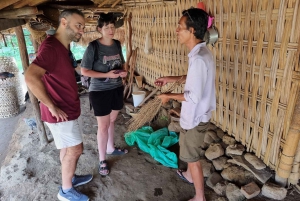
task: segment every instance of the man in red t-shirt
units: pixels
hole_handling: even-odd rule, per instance
[[[82,36],[85,22],[83,13],[75,9],[67,9],[62,12],[59,17],[59,26],[56,32],[53,36],[49,36],[41,45],[36,58],[28,68],[25,75],[25,80],[29,88],[36,97],[40,100],[41,118],[49,128],[53,136],[57,149],[60,149],[60,159],[62,166],[62,185],[57,196],[59,200],[70,200],[85,201],[89,200],[87,196],[77,191],[74,187],[87,183],[92,180],[93,176],[89,175],[82,176],[74,175],[78,159],[82,153],[83,147],[80,125],[78,119],[80,115],[80,103],[78,95],[76,80],[74,74],[74,58],[69,48],[71,41],[78,42]]]

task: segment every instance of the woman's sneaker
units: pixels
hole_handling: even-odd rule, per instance
[[[60,201],[89,201],[89,198],[85,195],[79,192],[74,188],[73,187],[66,193],[65,194],[60,186],[59,193],[58,192],[57,196]]]

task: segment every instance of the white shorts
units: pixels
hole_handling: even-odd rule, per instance
[[[45,123],[49,128],[53,136],[56,147],[59,149],[75,146],[81,143],[82,143],[82,137],[81,132],[82,128],[78,119],[75,120],[62,122],[56,123],[51,123],[45,122]]]

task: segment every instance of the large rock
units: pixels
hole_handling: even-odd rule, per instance
[[[172,104],[173,108],[181,108],[181,103],[177,102],[178,101],[173,100]]]
[[[210,122],[208,126],[208,130],[216,130],[218,127],[214,124]]]
[[[214,140],[209,134],[209,132],[214,132],[212,131],[207,131],[205,134],[204,138],[204,142],[208,144],[210,144],[214,142]]]
[[[262,188],[262,195],[266,196],[266,197],[277,200],[282,200],[286,197],[287,193],[287,189],[284,188],[272,183],[266,183]]]
[[[242,155],[245,150],[244,146],[240,144],[237,144],[233,145],[229,145],[226,149],[226,154],[227,156],[234,155]]]
[[[227,161],[236,164],[243,167],[252,173],[260,182],[265,183],[272,175],[272,173],[265,169],[261,170],[258,170],[253,167],[249,162],[245,160],[243,156],[232,156],[233,159]]]
[[[222,139],[225,134],[223,130],[219,128],[215,131],[217,132],[217,136]]]
[[[260,193],[260,189],[256,183],[254,182],[252,182],[246,185],[241,187],[241,193],[248,199],[250,199],[255,197]]]
[[[213,189],[215,192],[217,194],[221,196],[226,196],[226,189],[228,182],[225,180],[224,180],[220,182],[215,185]]]
[[[250,164],[254,166],[254,168],[260,170],[266,168],[266,166],[261,159],[260,159],[256,156],[250,153],[246,153],[244,156],[244,157]]]
[[[215,200],[216,201],[226,201],[228,200],[224,197],[220,197]]]
[[[243,194],[242,194],[240,190],[235,184],[229,183],[226,188],[226,197],[227,197],[229,201],[241,201],[245,200],[245,198]]]
[[[179,122],[178,122],[173,121],[169,124],[168,129],[170,131],[178,132],[179,133],[181,129]]]
[[[222,156],[213,160],[212,161],[213,164],[216,170],[219,171],[223,170],[225,167],[225,163],[226,165],[228,158],[226,156]]]
[[[202,165],[203,175],[205,177],[209,177],[215,170],[211,162],[208,161],[204,159],[200,159],[201,167]]]
[[[210,160],[212,160],[221,156],[224,155],[224,150],[220,144],[211,144],[207,150],[206,149],[205,156]]]
[[[218,142],[222,140],[222,139],[218,137],[216,132],[212,130],[208,130],[206,133],[206,135],[208,135],[212,138],[214,142]]]
[[[206,182],[207,186],[208,186],[213,189],[215,185],[223,180],[223,179],[220,175],[219,173],[215,172],[213,173],[207,178]]]
[[[237,166],[233,165],[235,166],[231,166],[225,169],[221,172],[221,176],[225,179],[232,182],[237,183],[235,184],[242,186],[240,185],[245,185],[255,180],[254,176],[248,171],[241,167]]]
[[[235,139],[231,137],[228,135],[224,135],[222,139],[224,143],[228,145],[232,145],[236,144],[236,143]]]

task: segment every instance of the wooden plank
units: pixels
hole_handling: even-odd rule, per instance
[[[228,160],[228,162],[236,164],[243,167],[247,170],[251,172],[259,181],[263,183],[263,184],[267,182],[268,180],[272,175],[272,173],[266,169],[258,170],[253,167],[248,161],[244,159],[244,156],[232,156],[233,159]]]
[[[121,3],[121,0],[117,0],[114,4],[113,3],[111,7],[114,8],[120,1]]]
[[[100,7],[101,7],[110,1],[111,0],[106,0],[104,1],[97,6]]]
[[[61,5],[51,4],[53,5],[49,5],[49,7],[61,9],[78,9],[82,10],[89,9],[94,12],[124,12],[124,10],[125,10],[123,6],[116,6],[113,8],[99,8],[95,5],[89,6],[91,5],[86,6],[68,5]]]
[[[23,0],[18,2],[17,1],[14,5],[13,3],[13,8],[21,8],[27,5],[30,6],[35,6],[43,3],[46,2],[51,1],[49,0]]]
[[[37,7],[24,7],[22,8],[10,10],[4,10],[0,11],[0,18],[4,18],[17,19],[19,16],[34,15],[38,14],[38,11]]]
[[[0,19],[0,31],[4,30],[18,26],[26,24],[26,21],[23,19]]]
[[[21,0],[1,0],[0,3],[0,10],[17,2]]]
[[[37,128],[41,144],[43,146],[49,143],[48,142],[48,141],[46,133],[43,122],[41,121],[41,117],[39,104],[38,101],[31,92],[32,91],[28,90],[31,102],[33,105],[34,113],[36,117]],[[20,26],[16,27],[15,26],[14,30],[16,34],[19,46],[19,50],[23,68],[24,72],[25,72],[29,65],[29,61],[28,54],[26,46],[25,39],[22,27]]]
[[[30,0],[29,4],[27,5],[32,6],[34,6],[47,2],[52,0]]]
[[[27,5],[28,5],[31,0],[21,0],[23,1],[19,1],[12,5],[14,6],[11,7],[16,8],[21,8]]]

